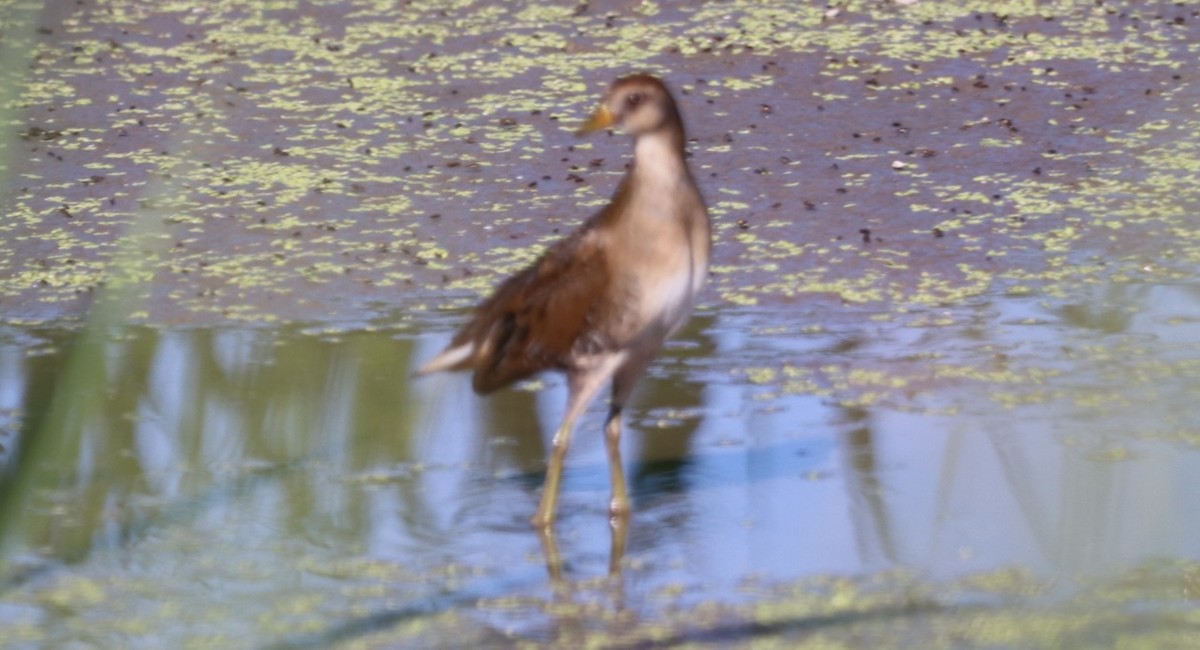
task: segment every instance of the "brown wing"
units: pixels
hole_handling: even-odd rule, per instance
[[[488,393],[542,370],[568,368],[572,349],[579,337],[587,334],[590,317],[604,300],[608,275],[601,236],[594,221],[550,249],[535,263],[502,283],[493,295],[478,306],[472,320],[455,337],[452,347],[474,341],[475,349],[473,388],[480,394]]]

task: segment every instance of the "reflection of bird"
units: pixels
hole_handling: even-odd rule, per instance
[[[634,386],[667,337],[684,322],[706,277],[711,241],[707,211],[686,162],[684,129],[675,102],[661,80],[639,73],[620,78],[612,84],[596,111],[578,132],[584,134],[615,125],[636,137],[634,161],[610,202],[572,234],[549,249],[537,262],[502,283],[491,297],[481,303],[447,349],[423,366],[417,373],[472,369],[474,390],[483,395],[542,370],[560,370],[568,376],[569,397],[565,417],[556,432],[546,482],[534,525],[545,526],[553,522],[562,469],[574,422],[611,377],[614,391],[605,430],[612,482],[612,513],[628,514],[629,504],[620,458],[621,412]]]

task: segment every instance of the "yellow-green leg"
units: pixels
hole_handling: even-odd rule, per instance
[[[553,583],[557,586],[562,583],[562,561],[558,546],[555,532],[553,526],[541,526],[537,530],[548,572]]]
[[[623,355],[608,356],[596,366],[568,375],[568,387],[569,395],[566,413],[553,438],[553,446],[546,479],[538,509],[532,520],[533,526],[542,527],[552,525],[555,518],[558,497],[565,458],[570,445],[570,440],[575,421],[584,412],[599,390],[623,361]]]
[[[622,515],[615,515],[610,518],[611,536],[609,575],[614,576],[620,575],[627,542],[630,520],[628,510]]]
[[[554,435],[552,452],[539,506],[532,520],[535,526],[544,527],[552,524],[555,516],[562,473],[566,455],[569,447],[575,418],[568,414]]]
[[[630,505],[620,452],[620,440],[622,431],[621,420],[621,408],[615,405],[611,408],[605,427],[605,436],[609,462],[612,491],[612,497],[610,503],[610,512],[615,517],[628,517],[630,510]]]

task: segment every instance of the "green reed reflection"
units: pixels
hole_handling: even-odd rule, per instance
[[[190,330],[164,331],[143,327],[101,326],[98,320],[79,332],[47,335],[46,345],[55,352],[27,357],[24,418],[21,439],[5,471],[1,513],[6,540],[70,561],[105,541],[120,544],[150,519],[170,518],[192,512],[196,504],[244,486],[239,481],[275,476],[287,489],[288,522],[327,518],[332,528],[362,529],[365,512],[355,507],[328,507],[344,491],[335,476],[351,476],[386,463],[407,461],[414,418],[403,370],[408,364],[410,344],[375,331],[323,337],[290,329]],[[305,472],[278,471],[304,464]]]

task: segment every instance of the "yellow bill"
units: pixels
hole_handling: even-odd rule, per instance
[[[607,105],[601,104],[592,114],[588,119],[576,132],[577,135],[583,135],[612,126],[615,122],[615,116],[609,109]]]

